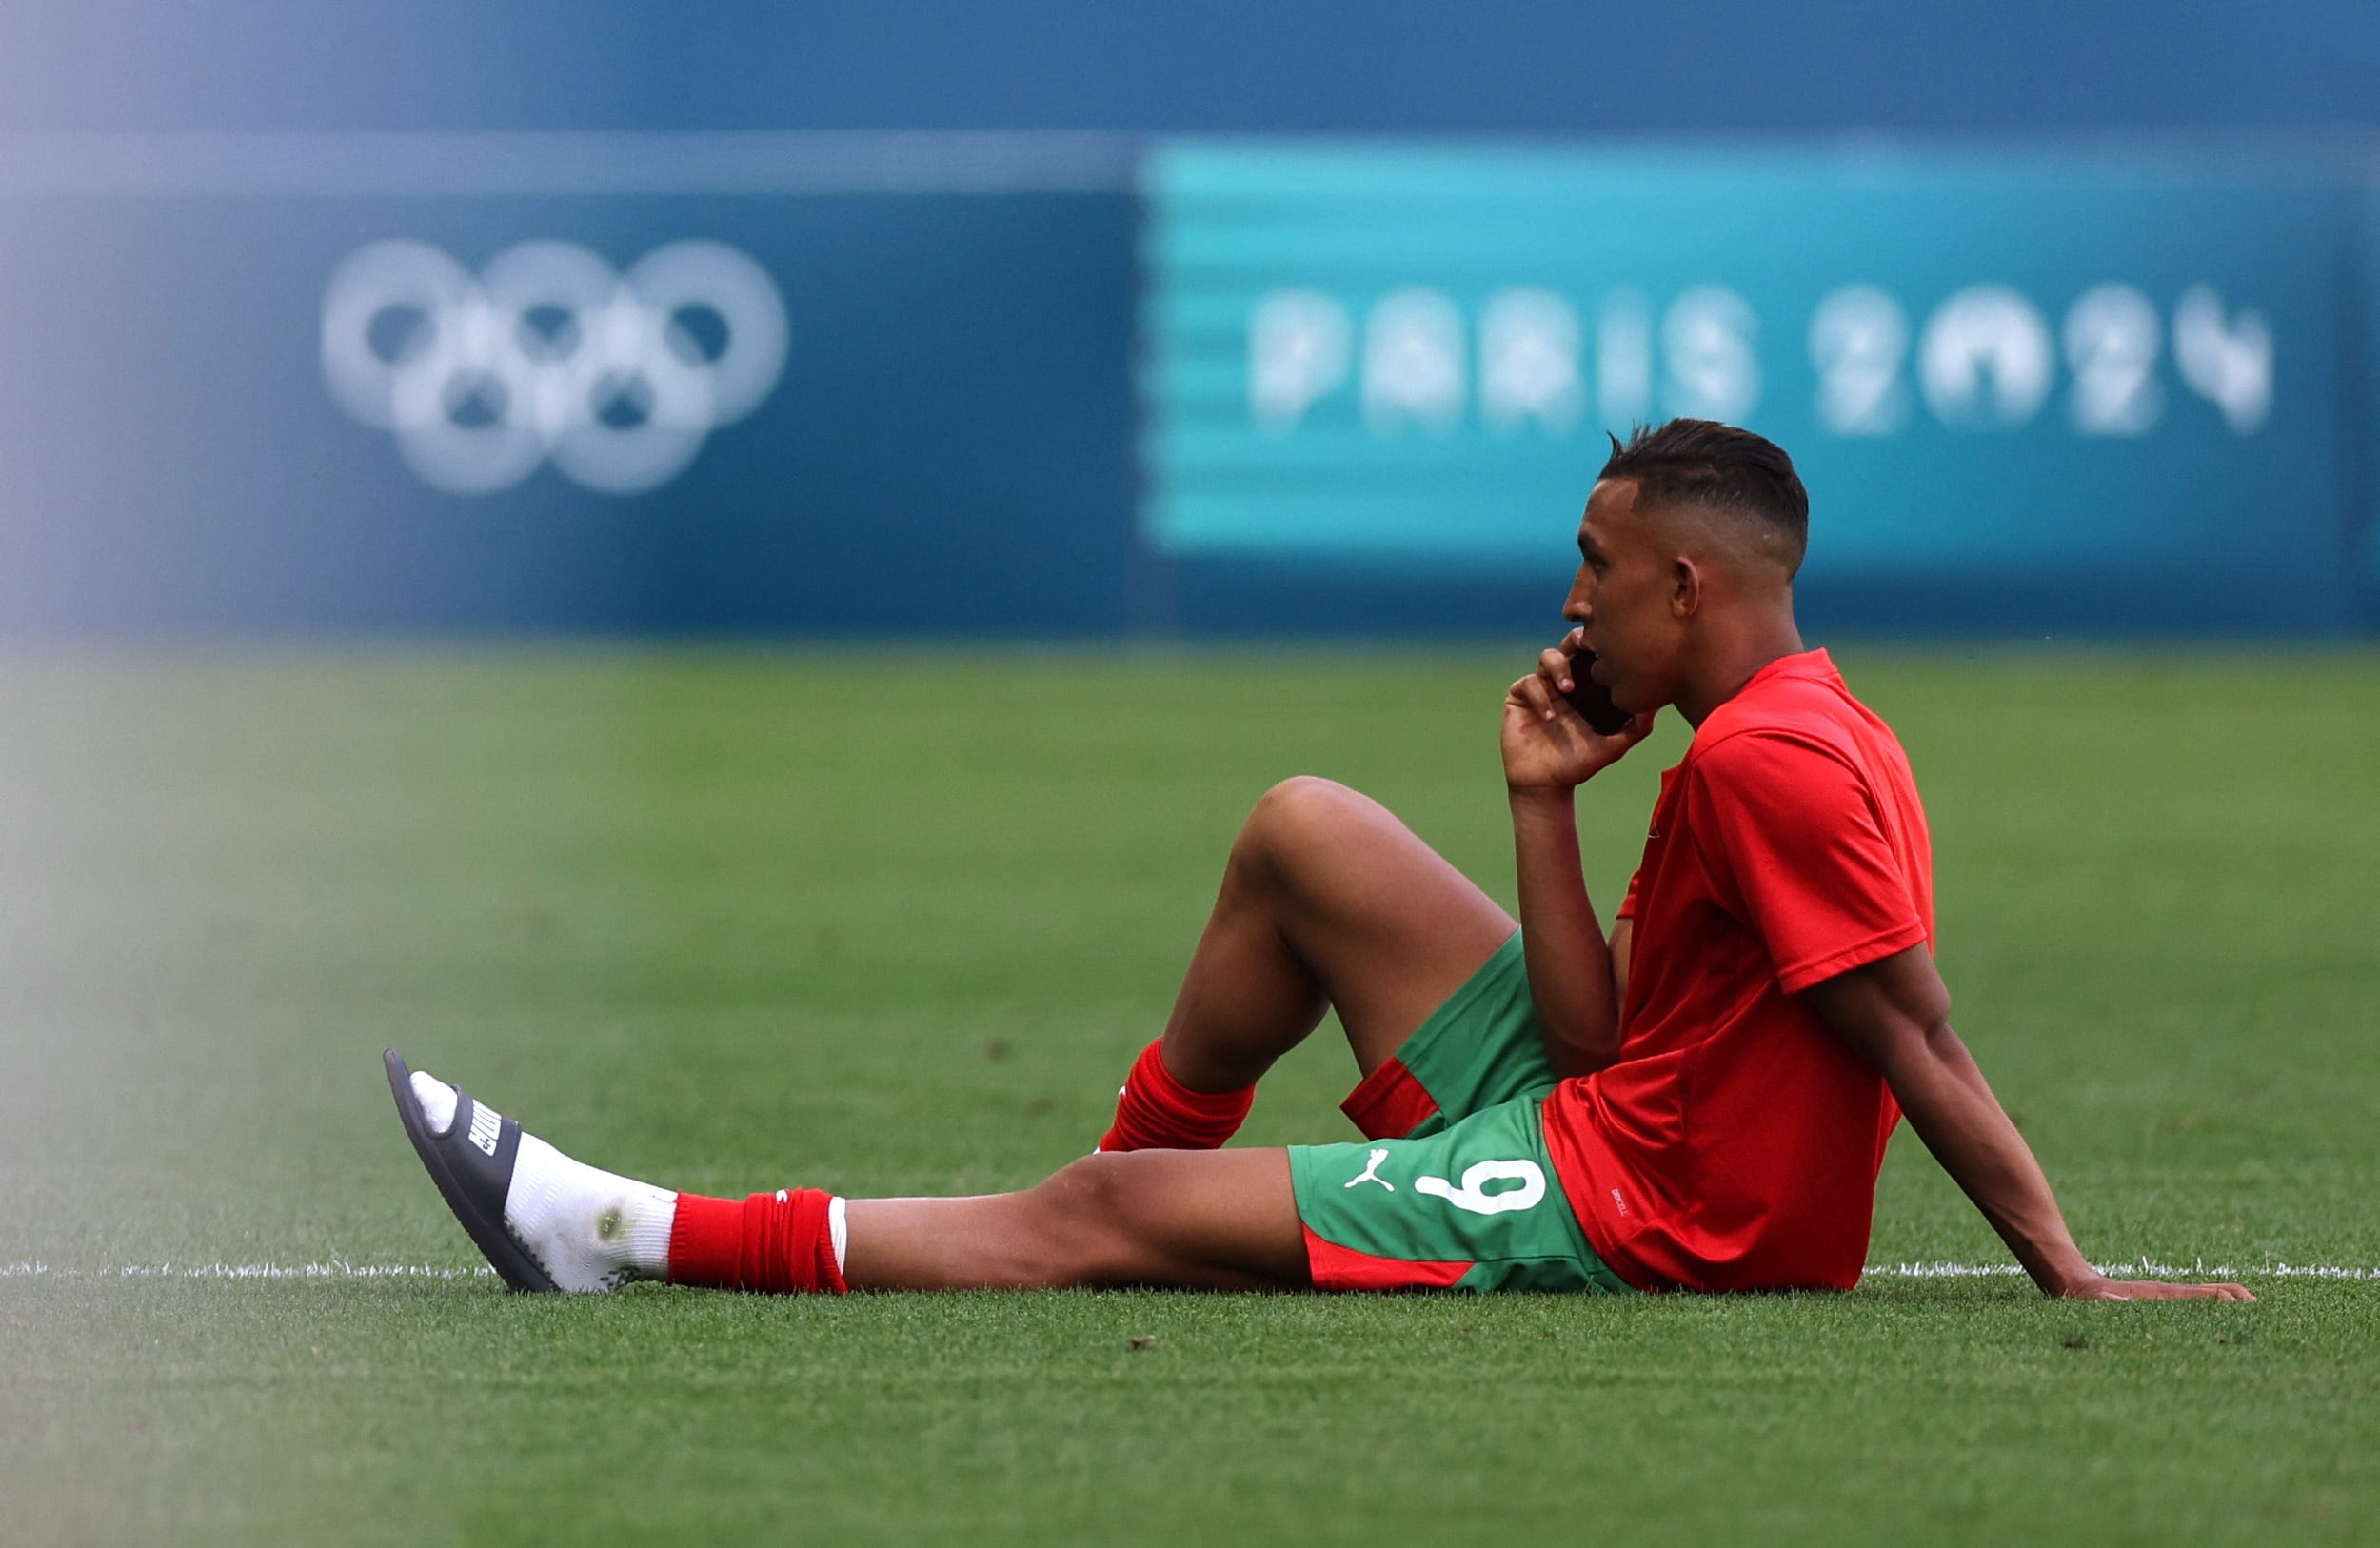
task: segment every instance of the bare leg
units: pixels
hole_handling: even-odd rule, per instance
[[[1163,1033],[1164,1063],[1179,1081],[1195,1090],[1226,1091],[1248,1086],[1336,1008],[1363,1075],[1386,1062],[1411,1032],[1481,966],[1517,927],[1509,915],[1375,801],[1333,782],[1306,776],[1278,784],[1258,803],[1234,843],[1218,899]]]
[[[1259,802],[1235,841],[1219,895],[1163,1033],[1165,1066],[1193,1090],[1226,1091],[1249,1086],[1335,1008],[1367,1076],[1494,954],[1517,926],[1503,910],[1376,802],[1330,781],[1300,777],[1277,785]],[[1140,1285],[1203,1289],[1306,1288],[1311,1281],[1284,1150],[1229,1150],[1145,1151],[1089,1157],[1024,1192],[964,1199],[849,1200],[845,1280],[855,1288],[907,1290]]]
[[[1252,1148],[1216,1151],[1150,1151],[1092,1157],[1072,1163],[1038,1186],[1019,1193],[953,1199],[850,1200],[844,1276],[854,1289],[922,1290],[1142,1285],[1223,1290],[1306,1288],[1310,1280],[1285,1150]]]

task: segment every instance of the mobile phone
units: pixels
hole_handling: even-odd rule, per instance
[[[1616,735],[1630,724],[1635,716],[1615,704],[1607,688],[1592,680],[1588,669],[1596,658],[1592,653],[1581,651],[1571,662],[1573,687],[1562,696],[1595,732],[1600,735]]]

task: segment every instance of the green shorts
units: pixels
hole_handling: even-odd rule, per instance
[[[1350,1096],[1343,1107],[1372,1141],[1289,1148],[1292,1179],[1316,1288],[1329,1290],[1440,1289],[1626,1292],[1631,1288],[1597,1258],[1579,1229],[1546,1151],[1540,1116],[1543,1099],[1556,1082],[1528,988],[1520,938],[1517,933]]]

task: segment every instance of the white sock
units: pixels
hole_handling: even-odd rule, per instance
[[[578,1162],[538,1138],[523,1132],[505,1205],[505,1222],[559,1288],[567,1291],[610,1291],[634,1280],[665,1279],[677,1193]],[[455,1119],[457,1100],[453,1089],[424,1072],[414,1072],[411,1085],[434,1132],[444,1134]]]
[[[425,1072],[417,1071],[411,1073],[410,1083],[415,1099],[420,1105],[432,1133],[442,1137],[451,1128],[457,1106],[457,1096],[452,1088]]]

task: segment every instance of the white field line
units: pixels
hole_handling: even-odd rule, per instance
[[[459,1267],[416,1263],[368,1264],[335,1260],[294,1264],[209,1262],[142,1264],[91,1268],[54,1265],[39,1260],[0,1261],[0,1280],[24,1279],[99,1280],[464,1280],[494,1277],[490,1266]],[[2380,1280],[2380,1267],[2278,1263],[2249,1267],[2226,1265],[2172,1265],[2143,1257],[2131,1262],[2095,1265],[2100,1272],[2118,1277],[2230,1281],[2257,1279]],[[1991,1278],[2019,1275],[2024,1271],[2014,1263],[1969,1263],[1941,1260],[1868,1265],[1866,1278],[1913,1280]]]
[[[2143,1257],[2132,1261],[2092,1265],[2096,1271],[2111,1277],[2230,1282],[2250,1279],[2304,1279],[2366,1280],[2380,1280],[2380,1268],[2339,1265],[2276,1263],[2249,1267],[2227,1265],[2172,1265]],[[2019,1276],[2024,1272],[2020,1265],[2010,1263],[1978,1264],[1945,1261],[1870,1264],[1864,1272],[1866,1278],[1911,1279],[1945,1279]]]
[[[153,1280],[458,1280],[495,1276],[492,1266],[456,1267],[426,1264],[360,1264],[337,1260],[295,1264],[207,1262],[122,1265],[100,1268],[78,1268],[30,1260],[0,1263],[0,1279]]]

